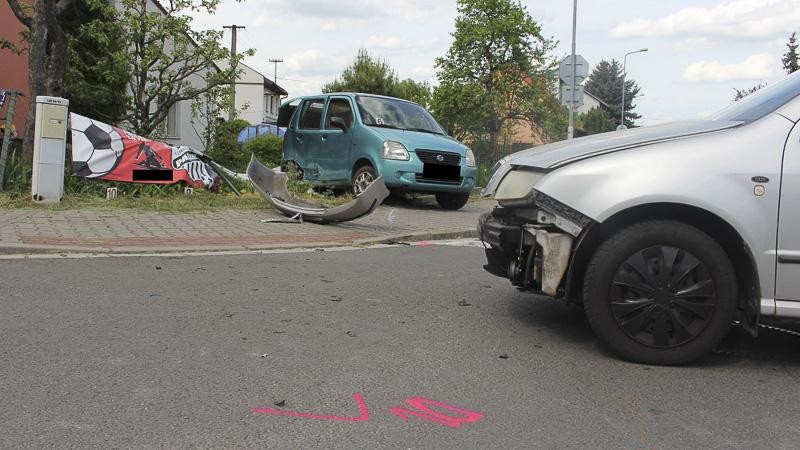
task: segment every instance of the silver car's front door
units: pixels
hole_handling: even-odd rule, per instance
[[[781,194],[779,216],[777,262],[776,300],[800,302],[800,125],[796,125],[789,136],[785,148],[782,180],[776,180],[764,186],[769,186],[781,181],[780,190]],[[796,306],[800,312],[800,303]],[[757,185],[755,189],[761,189]],[[790,307],[794,305],[785,305]]]

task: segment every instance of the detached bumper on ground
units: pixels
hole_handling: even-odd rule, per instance
[[[383,201],[390,194],[382,178],[378,178],[361,194],[354,200],[343,205],[332,208],[318,208],[301,206],[291,203],[291,197],[286,189],[287,177],[285,173],[267,168],[253,156],[249,165],[247,173],[255,189],[278,210],[288,216],[299,216],[304,219],[324,223],[336,223],[354,220],[372,213]]]

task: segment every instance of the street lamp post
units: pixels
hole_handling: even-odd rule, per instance
[[[572,74],[570,96],[568,126],[568,139],[572,140],[574,136],[574,109],[576,84],[576,53],[577,7],[577,0],[574,0],[573,5],[573,18],[571,59],[572,63]]]
[[[622,92],[621,117],[621,121],[618,130],[627,128],[625,125],[624,115],[625,117],[625,111],[626,75],[626,69],[627,57],[633,54],[646,52],[650,49],[646,48],[642,48],[642,49],[626,53],[624,59],[623,63]]]

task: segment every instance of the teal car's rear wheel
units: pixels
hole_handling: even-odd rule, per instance
[[[449,210],[457,210],[465,206],[469,199],[469,193],[437,193],[436,196],[437,203],[444,209]]]
[[[374,168],[370,165],[363,165],[357,169],[352,178],[352,193],[357,196],[363,193],[377,178]]]

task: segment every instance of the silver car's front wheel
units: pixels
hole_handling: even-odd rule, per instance
[[[588,320],[598,336],[612,350],[627,359],[642,363],[671,365],[687,363],[711,351],[726,335],[733,321],[738,298],[735,271],[726,253],[712,238],[695,227],[679,222],[663,220],[640,223],[621,230],[601,244],[588,266],[584,282],[584,304]]]
[[[363,193],[377,178],[373,166],[365,165],[358,169],[353,176],[352,183],[352,191],[357,196]]]

